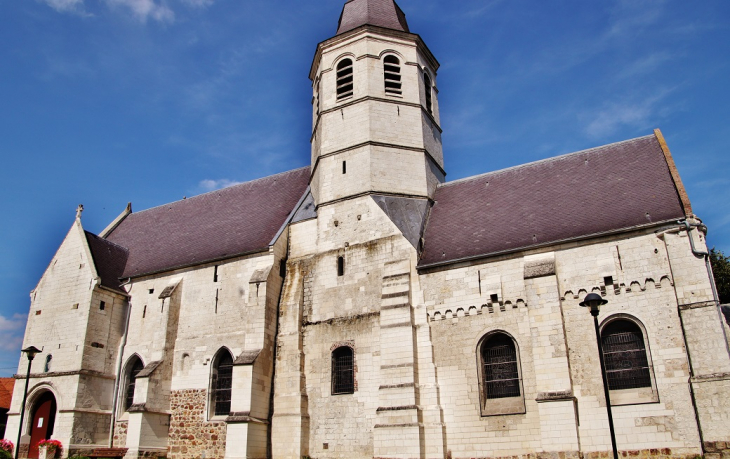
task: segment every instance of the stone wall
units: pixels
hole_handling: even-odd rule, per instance
[[[207,395],[207,390],[190,389],[173,391],[171,395],[171,404],[172,414],[170,423],[169,442],[169,459],[188,459],[205,457],[207,459],[223,458],[225,454],[226,436],[226,424],[222,422],[210,422],[206,421],[205,411]]]
[[[113,443],[115,447],[123,447],[126,445],[126,441],[128,428],[128,421],[117,421],[115,426],[114,433]]]

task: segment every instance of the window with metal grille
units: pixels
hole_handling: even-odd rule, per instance
[[[389,55],[384,58],[384,82],[386,94],[402,95],[402,86],[400,62],[398,58],[391,55]]]
[[[634,388],[651,387],[651,374],[642,331],[637,324],[628,320],[617,320],[605,326],[601,333],[604,360],[609,388],[613,390],[630,389]]]
[[[231,402],[232,379],[233,360],[231,354],[226,350],[221,351],[214,367],[212,385],[212,404],[214,408],[214,416],[227,416],[230,414]]]
[[[494,399],[520,396],[521,394],[517,355],[515,345],[511,338],[500,333],[492,336],[483,343],[481,351],[483,368],[484,388],[486,399]]]
[[[138,357],[134,357],[134,362],[127,366],[130,368],[127,380],[125,396],[124,409],[126,412],[133,405],[134,395],[137,375],[144,369],[144,364]]]
[[[431,114],[433,113],[432,106],[432,81],[428,73],[424,72],[424,77],[425,97],[426,107],[427,111]]]
[[[354,91],[353,76],[353,62],[349,59],[343,59],[337,66],[337,76],[336,80],[337,88],[336,92],[338,101],[346,98],[352,96]]]
[[[336,349],[332,352],[332,395],[343,394],[350,394],[354,393],[354,354],[352,349],[347,346],[343,346]]]

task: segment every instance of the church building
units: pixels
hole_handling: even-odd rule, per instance
[[[659,129],[638,138],[454,181],[445,181],[448,162],[441,140],[438,81],[439,63],[420,36],[410,31],[405,14],[393,0],[347,0],[334,36],[318,44],[309,74],[312,88],[311,165],[146,210],[132,211],[131,204],[97,236],[83,229],[81,210],[32,294],[24,344],[44,350],[33,361],[22,425],[21,415],[28,360],[21,354],[4,436],[14,442],[20,432],[20,457],[38,458],[38,441],[53,437],[64,444],[62,455],[98,455],[104,449],[127,458],[213,459],[256,458],[454,458],[595,459],[613,457],[602,369],[604,362],[617,448],[623,457],[726,458],[730,455],[730,326],[723,320],[708,258],[705,227],[695,215],[669,149]],[[591,292],[606,301],[597,314],[601,349],[590,311],[580,305]]]

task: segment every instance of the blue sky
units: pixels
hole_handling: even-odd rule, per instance
[[[334,34],[344,0],[0,0],[0,178],[4,212],[0,243],[0,376],[14,373],[29,305],[29,295],[72,223],[78,203],[85,204],[83,222],[86,229],[98,233],[131,201],[137,211],[234,183],[308,165],[311,91],[308,73],[316,44]],[[442,64],[438,80],[447,181],[647,134],[662,128],[697,213],[710,226],[709,243],[730,253],[730,84],[730,3],[726,0],[683,1],[557,0],[399,0],[413,32],[420,34]],[[606,197],[607,205],[622,205]]]

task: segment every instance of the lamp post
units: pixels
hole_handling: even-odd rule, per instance
[[[594,320],[594,324],[598,347],[600,364],[605,396],[610,434],[612,444],[614,459],[618,459],[618,455],[614,428],[609,391],[609,387],[603,357],[603,352],[602,343],[597,316],[599,315],[600,306],[607,304],[609,302],[596,293],[590,293],[585,297],[584,301],[580,303],[580,306],[590,308],[590,312]]]
[[[23,425],[28,388],[32,362],[35,356],[42,351],[33,346],[26,348],[21,351],[26,354],[28,360],[28,364],[25,385],[20,413],[20,420],[18,430],[17,442],[15,448],[14,458],[18,459]]]

